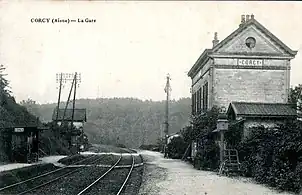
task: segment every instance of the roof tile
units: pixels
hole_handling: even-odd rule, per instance
[[[278,117],[283,116],[296,116],[296,110],[294,109],[292,104],[274,103],[266,103],[248,102],[232,102],[230,106],[234,109],[236,115],[263,116],[274,116]]]

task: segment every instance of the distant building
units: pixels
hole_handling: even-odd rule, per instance
[[[74,114],[73,123],[76,128],[84,127],[83,126],[86,121],[87,123],[86,109],[74,109]],[[65,109],[59,109],[59,112],[57,120],[57,124],[60,125],[63,119],[63,115],[64,117],[64,120],[64,121],[69,123],[70,125],[72,118],[72,109],[66,109],[65,115],[66,116],[64,116],[64,111]],[[55,109],[53,113],[52,120],[55,121],[56,121],[57,113],[57,109]]]
[[[214,106],[225,107],[225,110],[231,102],[235,101],[240,102],[258,102],[274,104],[279,103],[287,103],[288,99],[290,84],[290,61],[294,58],[297,53],[288,47],[255,19],[253,15],[243,15],[238,29],[237,29],[222,41],[219,42],[216,32],[213,41],[213,48],[204,50],[187,75],[192,78],[191,94],[192,92],[192,114],[195,115],[212,108]]]

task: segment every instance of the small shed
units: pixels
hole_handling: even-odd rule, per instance
[[[59,109],[59,113],[57,115],[57,109],[55,109],[53,113],[52,120],[57,122],[58,125],[61,125],[62,121],[68,124],[68,126],[71,126],[72,117],[73,109],[66,109],[66,112],[65,109]],[[77,108],[79,109],[74,109],[73,124],[77,130],[82,130],[85,122],[87,122],[86,109],[81,109]]]
[[[37,126],[13,126],[15,127],[11,127],[3,128],[2,130],[5,140],[4,149],[8,157],[11,162],[19,162],[26,163],[39,160],[38,159],[39,144],[39,133],[42,129]]]
[[[53,121],[56,121],[56,118],[58,122],[61,122],[63,119],[63,115],[64,117],[64,121],[68,121],[68,122],[72,121],[72,115],[73,109],[66,109],[66,112],[65,109],[60,109],[59,108],[59,112],[57,116],[57,111],[58,109],[54,109],[53,115],[52,118]],[[83,122],[81,123],[87,122],[86,109],[82,109],[76,108],[78,109],[74,109],[74,116],[73,121],[76,122]],[[58,119],[57,117],[58,115]]]
[[[243,137],[249,136],[249,128],[261,125],[272,128],[279,124],[281,124],[288,120],[295,120],[297,116],[296,110],[292,104],[278,103],[271,103],[249,102],[233,102],[229,104],[227,112],[228,119],[230,122],[230,127],[235,125],[240,126],[243,130]]]

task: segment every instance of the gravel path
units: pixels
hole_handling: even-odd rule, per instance
[[[167,159],[163,158],[163,155],[157,152],[145,151],[138,151],[143,156],[145,163],[144,172],[144,176],[139,195],[206,195],[277,195],[292,195],[289,193],[279,193],[268,188],[262,185],[259,185],[245,178],[230,178],[222,176],[218,176],[217,173],[198,170],[194,169],[191,164],[183,162],[179,160]]]

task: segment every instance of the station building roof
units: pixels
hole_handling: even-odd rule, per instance
[[[213,48],[204,50],[190,70],[189,70],[187,75],[192,78],[196,75],[199,70],[203,67],[206,62],[216,54],[222,54],[220,51],[221,48],[228,43],[243,34],[249,27],[253,25],[280,48],[284,51],[284,57],[288,57],[290,59],[294,57],[297,53],[298,52],[291,49],[273,34],[266,28],[261,24],[254,18],[254,15],[251,15],[251,18],[246,21],[240,23],[239,28],[238,28],[223,40],[219,42],[218,40],[212,40],[217,42],[217,44],[213,45]],[[255,53],[252,55],[260,55],[264,55],[261,53]],[[234,55],[238,55],[243,53],[233,53]]]
[[[243,118],[251,117],[255,118],[259,117],[280,118],[293,118],[297,116],[297,114],[296,110],[292,104],[278,103],[270,103],[250,102],[231,102],[229,106],[227,113],[229,116],[229,114],[233,114],[237,117],[245,117]]]

